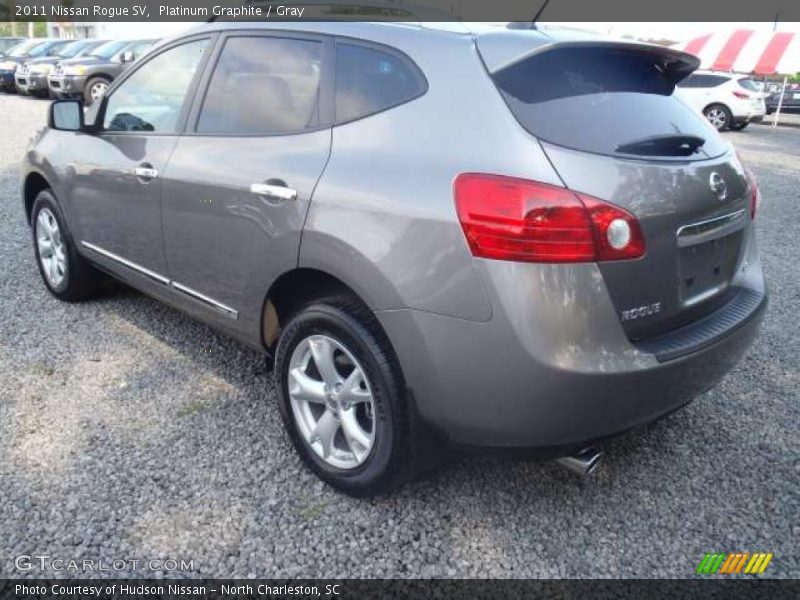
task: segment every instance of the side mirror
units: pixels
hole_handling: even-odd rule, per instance
[[[131,51],[124,51],[121,56],[120,59],[122,63],[129,63],[134,61],[135,60],[135,56],[133,52]]]
[[[51,129],[62,131],[71,131],[76,132],[85,130],[83,105],[81,101],[77,100],[58,100],[53,102],[50,107],[48,124]]]

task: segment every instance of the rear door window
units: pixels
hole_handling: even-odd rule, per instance
[[[428,84],[417,67],[402,55],[375,47],[341,42],[337,42],[336,75],[335,118],[337,125],[370,115],[404,103],[425,93]]]
[[[319,125],[320,87],[324,48],[321,41],[260,36],[256,37],[235,37],[227,40],[220,56],[201,109],[197,126],[197,133],[225,135],[286,135],[311,130]]]
[[[492,76],[512,112],[523,127],[541,140],[574,149],[609,155],[631,154],[626,149],[651,139],[676,139],[675,152],[671,152],[669,143],[654,144],[655,154],[668,158],[674,157],[700,159],[723,154],[727,146],[694,111],[676,97],[673,77],[665,72],[663,61],[656,52],[617,47],[573,46],[552,49],[537,53],[500,70]],[[695,140],[702,137],[702,145],[691,153],[678,152],[680,140]]]

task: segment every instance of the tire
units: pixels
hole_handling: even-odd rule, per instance
[[[706,118],[717,131],[725,131],[730,125],[732,121],[732,115],[730,110],[724,104],[712,104],[703,111]]]
[[[747,127],[749,124],[748,120],[736,123],[731,123],[728,128],[732,131],[740,131]]]
[[[85,300],[95,296],[103,277],[78,252],[59,206],[50,190],[44,190],[37,195],[31,214],[31,224],[32,238],[36,262],[43,281],[48,290],[58,299],[70,302]],[[54,248],[51,258],[55,257],[57,265],[53,266],[53,261],[42,257],[46,247]],[[50,244],[45,243],[49,236]]]
[[[413,473],[408,415],[401,372],[389,343],[371,312],[358,301],[348,296],[334,296],[315,301],[298,311],[282,331],[277,346],[274,372],[281,416],[291,441],[305,464],[320,478],[335,488],[353,496],[368,496],[388,491],[406,481]],[[333,380],[344,381],[345,386],[335,398],[324,385],[331,380],[331,372],[317,366],[317,354],[324,357],[327,344],[335,371]],[[299,368],[305,381],[313,382],[313,390],[328,390],[306,395],[315,397],[314,401],[303,401],[296,373]],[[355,387],[357,394],[347,395],[348,381],[363,381]],[[371,398],[371,401],[355,401],[347,408],[347,398]],[[323,429],[333,430],[333,434],[325,436],[314,433]],[[354,418],[361,432],[353,437]],[[327,455],[323,436],[329,439]],[[371,445],[357,443],[362,439],[371,441]],[[332,426],[322,428],[325,418]],[[357,369],[361,370],[363,377],[358,377]]]
[[[104,77],[92,77],[86,83],[84,89],[84,100],[86,106],[91,106],[94,102],[103,96],[96,96],[97,91],[102,88],[104,94],[106,93],[111,81]]]

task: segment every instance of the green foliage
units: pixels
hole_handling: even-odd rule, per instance
[[[28,22],[19,21],[15,22],[5,21],[0,21],[0,37],[12,36],[27,37],[28,35]],[[45,22],[40,21],[38,22],[34,22],[34,37],[45,37],[47,34],[47,26]],[[0,4],[0,9],[1,11],[4,5]]]

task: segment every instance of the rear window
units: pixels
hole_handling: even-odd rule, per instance
[[[615,47],[595,47],[561,47],[535,54],[495,73],[493,77],[512,112],[523,127],[541,140],[579,150],[610,155],[626,155],[624,148],[651,138],[702,138],[704,144],[689,157],[699,159],[723,154],[726,149],[724,142],[703,121],[701,117],[674,95],[675,83],[664,67],[664,58],[655,52]],[[687,158],[686,153],[670,152],[668,144],[658,144],[658,156]]]
[[[707,88],[716,87],[728,81],[729,77],[707,74],[693,74],[678,83],[678,87],[685,88]]]
[[[738,80],[739,86],[746,90],[753,92],[760,92],[761,88],[757,82],[751,79],[747,78],[743,78]]]

